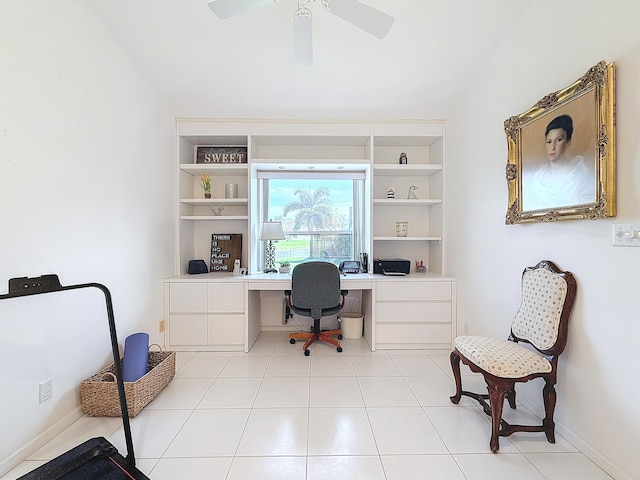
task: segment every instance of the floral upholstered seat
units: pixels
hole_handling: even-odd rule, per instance
[[[460,336],[455,339],[451,362],[456,382],[456,393],[450,400],[457,405],[462,395],[476,399],[482,406],[485,412],[492,417],[492,434],[490,442],[491,449],[495,454],[499,447],[498,436],[506,436],[516,431],[544,431],[550,444],[555,442],[553,415],[556,395],[555,388],[558,357],[564,349],[567,339],[568,319],[575,299],[576,283],[571,272],[562,272],[551,261],[542,261],[535,266],[525,269],[522,276],[520,307],[511,325],[511,334],[507,340],[476,336]],[[506,396],[511,408],[515,408],[515,383],[528,381],[534,378],[544,378],[543,398],[545,406],[545,418],[540,426],[511,425],[502,419],[502,407]],[[461,390],[460,360],[474,372],[483,373],[489,394],[480,394]]]

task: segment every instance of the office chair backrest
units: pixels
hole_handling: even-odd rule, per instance
[[[293,269],[292,276],[291,302],[294,307],[311,310],[311,316],[313,319],[322,317],[322,310],[337,307],[341,305],[340,273],[337,267],[331,263],[319,261],[313,261],[300,264]]]

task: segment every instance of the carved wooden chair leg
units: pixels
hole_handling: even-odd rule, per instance
[[[507,395],[506,395],[510,408],[515,409],[516,409],[516,399],[515,384],[508,393],[507,391]]]
[[[547,378],[545,381],[545,385],[543,389],[543,397],[545,409],[545,417],[543,421],[544,431],[549,443],[555,443],[555,423],[553,418],[556,402],[556,391],[552,379]]]
[[[455,395],[450,397],[451,403],[458,404],[461,398],[462,394],[462,389],[460,369],[460,356],[453,350],[450,355],[450,361],[455,380],[456,390]]]
[[[497,453],[499,449],[499,444],[500,428],[502,420],[502,411],[505,397],[510,387],[505,388],[505,386],[492,384],[487,381],[487,387],[489,395],[491,411],[492,431],[490,442],[490,448],[493,453]]]

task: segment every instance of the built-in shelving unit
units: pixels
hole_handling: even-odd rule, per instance
[[[176,274],[185,274],[190,259],[202,259],[209,265],[211,254],[211,235],[223,233],[243,235],[242,263],[247,264],[249,257],[249,246],[248,233],[250,200],[249,195],[248,175],[249,169],[248,163],[200,164],[195,162],[197,146],[237,146],[249,148],[250,123],[246,121],[229,121],[184,119],[177,121],[177,192],[178,196]],[[210,175],[212,198],[204,198],[204,192],[200,184],[200,177],[203,173]],[[225,183],[234,183],[238,185],[238,198],[225,198]]]
[[[404,258],[423,261],[433,273],[445,274],[443,220],[444,122],[434,121],[360,122],[326,122],[239,120],[213,120],[181,119],[177,122],[178,162],[178,213],[176,273],[185,273],[188,260],[200,258],[207,260],[210,254],[210,238],[213,233],[243,233],[243,263],[253,271],[258,270],[260,251],[257,198],[253,198],[259,169],[314,169],[363,171],[366,176],[366,193],[371,200],[365,211],[365,226],[363,236],[370,258]],[[248,164],[195,164],[195,147],[202,146],[241,146],[247,148]],[[202,174],[210,174],[213,198],[205,199],[199,181]],[[224,198],[225,183],[237,183],[238,198]],[[396,222],[408,222],[408,236],[396,237]],[[408,160],[406,164],[399,164],[400,153],[406,153]],[[395,198],[387,198],[388,187],[395,187]],[[416,198],[408,198],[411,185],[418,187],[413,192]]]
[[[165,282],[166,344],[170,349],[191,350],[249,350],[261,328],[261,318],[273,314],[267,292],[281,288],[262,275],[264,242],[259,240],[261,214],[265,200],[259,183],[274,172],[289,170],[298,174],[302,171],[352,172],[364,200],[358,220],[362,227],[356,236],[362,250],[369,254],[370,269],[375,258],[403,258],[411,261],[411,275],[398,277],[368,276],[361,286],[362,311],[365,317],[365,337],[371,348],[450,348],[456,332],[456,281],[447,275],[445,261],[446,236],[443,228],[445,153],[444,121],[395,121],[391,122],[224,120],[177,119],[176,214],[176,275]],[[203,259],[210,264],[212,234],[242,234],[242,267],[248,267],[250,276],[222,274],[186,275],[189,259]],[[243,147],[247,149],[247,164],[196,164],[196,146]],[[204,174],[211,176],[212,198],[205,198],[199,179]],[[226,183],[237,184],[238,198],[225,198]],[[408,222],[407,236],[397,236],[396,222]],[[415,274],[415,261],[423,261],[429,272]],[[387,198],[389,186],[395,189],[395,198]],[[399,163],[400,153],[406,153],[407,164]],[[281,294],[276,302],[282,306]]]
[[[405,258],[413,262],[421,259],[430,271],[441,274],[445,272],[443,248],[443,227],[442,223],[444,154],[444,124],[440,122],[399,122],[374,125],[372,134],[373,160],[372,258]],[[407,236],[396,236],[396,222],[407,222],[408,228]],[[407,163],[400,163],[401,153],[406,154]],[[394,198],[388,198],[388,189],[394,189]],[[412,186],[416,188],[409,193]]]

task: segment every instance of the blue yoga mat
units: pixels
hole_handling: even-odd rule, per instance
[[[147,369],[149,345],[149,336],[146,332],[141,332],[130,335],[126,338],[125,343],[124,354],[122,363],[123,371],[123,380],[126,382],[134,382],[147,373]]]

